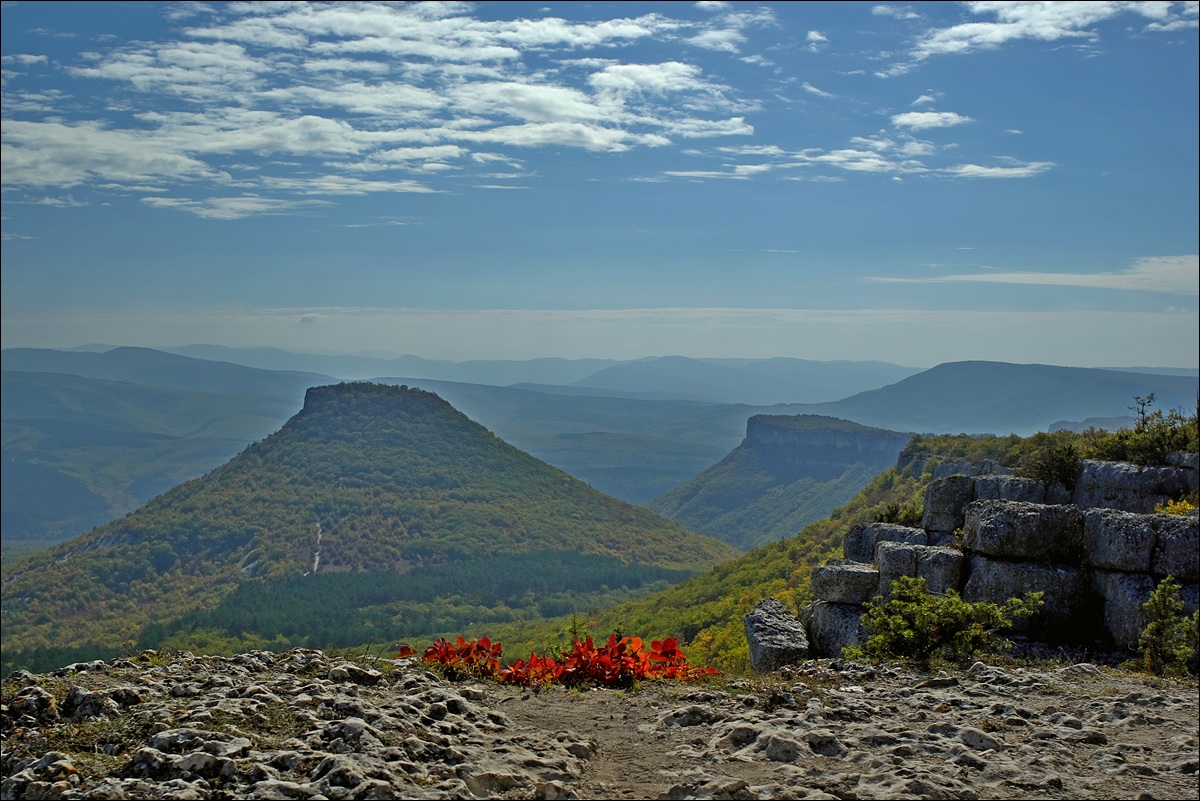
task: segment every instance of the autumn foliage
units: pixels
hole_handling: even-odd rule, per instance
[[[559,684],[567,686],[594,685],[609,687],[626,687],[645,679],[669,679],[687,681],[717,674],[714,668],[689,665],[675,638],[653,640],[648,651],[640,637],[619,637],[610,635],[606,645],[597,648],[590,636],[582,641],[574,637],[572,651],[557,658],[532,653],[528,659],[518,659],[505,668],[500,667],[501,643],[492,643],[487,637],[469,641],[460,636],[454,644],[440,639],[424,651],[422,659],[456,673],[478,675],[521,686]],[[414,656],[416,650],[406,645],[396,657]]]

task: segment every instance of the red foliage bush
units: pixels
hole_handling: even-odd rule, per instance
[[[713,667],[699,668],[689,665],[675,638],[652,641],[650,651],[645,650],[643,640],[637,637],[618,638],[614,633],[603,647],[597,648],[590,636],[584,641],[574,638],[572,651],[560,660],[532,653],[528,660],[518,659],[505,668],[500,668],[501,645],[484,638],[469,642],[460,636],[455,645],[441,639],[424,651],[423,659],[443,666],[452,671],[496,678],[500,682],[525,686],[547,684],[577,685],[592,684],[608,687],[629,687],[636,681],[648,679],[668,679],[688,681],[718,673]],[[412,656],[417,652],[406,645],[396,657]]]

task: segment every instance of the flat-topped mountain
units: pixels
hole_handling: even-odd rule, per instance
[[[344,384],[309,389],[303,409],[279,430],[213,472],[172,489],[127,516],[15,565],[7,572],[3,603],[6,662],[13,651],[92,644],[111,649],[132,640],[149,647],[188,630],[219,638],[253,636],[315,646],[325,633],[351,643],[449,630],[490,614],[509,619],[570,611],[675,580],[734,556],[733,548],[602,493],[500,440],[430,392],[375,384]]]
[[[849,421],[816,415],[757,415],[748,419],[745,439],[733,452],[692,480],[649,503],[648,507],[698,532],[709,534],[744,549],[793,535],[810,522],[824,517],[835,507],[849,500],[876,475],[889,467],[913,435],[874,428]]]

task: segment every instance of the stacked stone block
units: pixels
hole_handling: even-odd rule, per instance
[[[865,637],[860,620],[868,600],[886,595],[899,576],[920,576],[933,592],[960,591],[965,601],[998,603],[1036,590],[1044,594],[1043,610],[1035,617],[1018,622],[1018,631],[1051,643],[1091,643],[1098,638],[1124,648],[1134,648],[1147,622],[1141,607],[1161,580],[1171,574],[1183,585],[1182,598],[1189,615],[1200,602],[1200,517],[1154,514],[1154,506],[1197,488],[1196,459],[1183,455],[1171,466],[1145,468],[1126,464],[1085,461],[1073,494],[1063,487],[1003,473],[992,465],[955,467],[928,486],[921,528],[875,523],[853,528],[843,545],[845,557],[814,569],[812,584],[815,602],[801,611],[813,656],[839,656],[842,646],[861,643]]]

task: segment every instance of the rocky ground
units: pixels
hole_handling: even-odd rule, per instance
[[[934,674],[893,667],[813,660],[764,680],[719,681],[703,685],[648,683],[624,691],[545,688],[535,692],[488,682],[446,680],[411,661],[348,660],[312,650],[283,653],[254,652],[229,658],[146,654],[131,659],[81,664],[43,676],[16,672],[3,684],[3,799],[82,798],[103,799],[684,798],[981,798],[1197,798],[1200,763],[1197,684],[1153,679],[1085,664],[1039,668],[977,664],[965,670]]]

